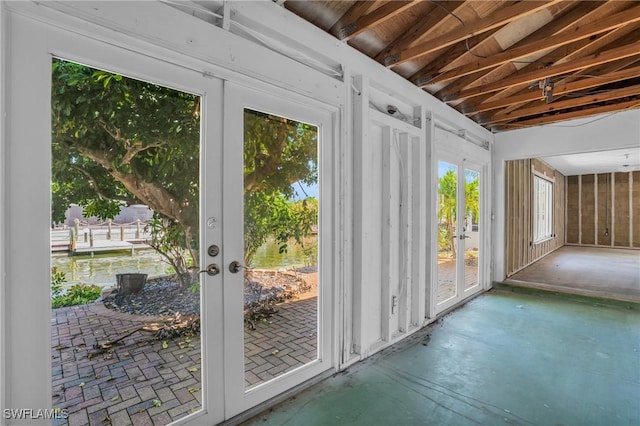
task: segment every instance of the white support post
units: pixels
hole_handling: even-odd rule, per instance
[[[382,243],[381,270],[380,275],[382,279],[381,304],[382,332],[382,340],[386,342],[391,342],[392,329],[391,324],[393,315],[392,310],[392,305],[397,294],[392,293],[392,287],[395,276],[394,271],[395,267],[394,260],[397,256],[392,249],[393,231],[397,231],[397,228],[392,230],[392,226],[395,216],[392,211],[392,192],[391,188],[392,176],[392,164],[396,159],[392,144],[393,140],[392,130],[390,126],[384,126],[382,132],[382,187],[381,191],[382,197]]]
[[[429,151],[426,141],[427,123],[424,107],[415,112],[420,121],[421,135],[413,145],[413,156],[417,159],[414,163],[414,192],[415,196],[413,200],[414,207],[413,226],[412,232],[416,233],[418,237],[414,242],[414,273],[415,278],[412,305],[412,321],[416,327],[421,327],[425,321],[427,302],[428,304],[427,293],[430,281],[427,273],[430,269],[428,265],[430,261],[429,255],[430,251],[428,246],[430,242],[429,237],[430,233],[428,217],[430,217],[428,209],[429,203],[429,197],[428,174],[430,170]]]
[[[412,169],[413,159],[411,154],[412,140],[406,133],[401,133],[395,142],[399,146],[397,151],[400,168],[399,175],[400,192],[398,198],[400,204],[398,233],[399,238],[398,251],[398,295],[399,299],[398,314],[398,329],[400,333],[408,333],[411,319],[411,304],[413,280],[412,273],[413,263],[412,249],[413,243],[413,236],[411,224],[413,190],[413,182]]]
[[[366,144],[369,139],[369,82],[367,77],[360,75],[352,78],[354,87],[357,92],[353,97],[353,185],[355,195],[353,205],[353,270],[352,339],[350,351],[362,358],[367,357],[370,341],[367,330],[367,323],[365,319],[367,311],[363,275],[363,270],[365,263],[363,242],[365,229],[362,219],[365,213],[363,206],[364,200],[362,195],[365,182],[363,159],[367,148]]]

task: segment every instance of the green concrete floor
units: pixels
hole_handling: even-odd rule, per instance
[[[532,294],[494,290],[477,298],[410,338],[314,386],[245,424],[250,425],[498,425],[640,425],[640,310],[597,304],[588,299],[572,299],[540,293]]]

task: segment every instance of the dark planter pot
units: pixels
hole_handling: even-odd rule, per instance
[[[122,274],[116,274],[116,281],[118,292],[118,296],[123,296],[131,294],[139,293],[143,288],[146,282],[147,274],[137,273],[126,273]]]

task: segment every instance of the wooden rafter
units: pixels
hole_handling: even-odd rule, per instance
[[[631,86],[607,91],[600,93],[596,93],[562,101],[552,102],[548,104],[541,104],[518,109],[510,112],[499,112],[494,115],[487,121],[480,124],[492,124],[500,122],[509,121],[519,118],[536,115],[554,112],[567,109],[624,98],[640,94],[640,85]]]
[[[434,5],[426,16],[411,27],[399,37],[383,49],[374,59],[379,62],[383,62],[385,57],[395,51],[402,51],[422,41],[436,25],[448,17],[449,13],[444,9]],[[455,14],[459,9],[465,5],[465,1],[449,2],[447,6],[451,12]]]
[[[529,83],[541,80],[545,78],[551,77],[582,69],[586,67],[613,61],[619,59],[640,55],[640,40],[627,45],[561,64],[545,68],[532,72],[526,74],[508,78],[478,87],[461,91],[446,96],[445,101],[457,99],[464,99],[496,91],[517,85]]]
[[[628,101],[589,108],[583,108],[573,111],[544,116],[521,121],[515,121],[511,123],[499,124],[493,127],[496,130],[514,129],[552,123],[579,118],[601,114],[609,113],[626,110],[640,108],[640,99],[634,99]]]
[[[374,1],[363,0],[355,2],[349,10],[329,29],[329,33],[340,39],[344,38],[343,34],[348,34],[352,26],[355,26],[357,19],[367,14],[366,13],[377,3]]]
[[[421,0],[404,0],[402,1],[388,2],[369,13],[365,13],[359,16],[355,15],[348,22],[344,22],[336,31],[335,35],[342,41],[347,41],[371,27],[378,25],[388,20],[401,13],[407,9],[417,4]],[[359,2],[352,7],[364,10],[371,10],[371,7],[367,8],[359,4],[363,2]]]
[[[553,49],[611,30],[629,23],[640,21],[640,6],[638,6],[593,23],[586,25],[577,25],[568,30],[534,43],[527,44],[489,57],[480,59],[432,77],[428,84],[433,84],[458,78],[475,72],[493,68],[502,64],[526,57],[549,49]],[[421,87],[426,86],[426,84],[422,84]]]
[[[497,11],[486,18],[484,18],[443,35],[408,48],[401,51],[394,50],[387,55],[382,62],[386,66],[395,66],[449,46],[473,36],[478,35],[496,28],[522,17],[548,7],[553,4],[562,0],[550,0],[548,1],[542,1],[520,2],[512,6]]]
[[[321,0],[285,0],[287,9],[329,32],[434,96],[488,128],[495,130],[530,126],[633,107],[629,102],[640,97],[640,0],[604,0],[594,1],[572,0],[425,0],[418,6],[411,0],[347,0],[340,2]]]
[[[562,95],[592,88],[615,82],[629,79],[640,76],[640,66],[635,67],[606,74],[602,76],[596,76],[592,78],[587,78],[574,82],[555,86],[553,91],[556,96]],[[503,108],[507,106],[541,99],[541,94],[537,91],[530,91],[499,100],[464,106],[464,114],[473,114]]]

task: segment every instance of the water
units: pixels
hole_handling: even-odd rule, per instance
[[[172,270],[167,262],[153,249],[139,249],[132,255],[128,253],[112,253],[98,254],[92,257],[86,255],[69,257],[68,255],[52,256],[51,261],[51,266],[66,274],[66,282],[62,288],[67,288],[74,284],[95,284],[101,287],[114,286],[116,281],[115,274],[120,273],[147,273],[149,277],[169,274]]]
[[[115,274],[120,273],[146,273],[150,277],[166,275],[173,272],[173,268],[153,249],[139,249],[132,255],[128,252],[96,254],[92,257],[86,255],[69,257],[68,255],[54,255],[51,259],[51,266],[66,274],[66,282],[62,287],[66,289],[74,284],[95,284],[102,287],[114,286],[116,281]],[[280,254],[278,245],[270,241],[257,251],[251,266],[255,268],[266,269],[275,269],[301,267],[307,264],[307,257],[301,248],[295,243],[289,243],[287,253]]]
[[[302,267],[306,265],[305,261],[307,257],[300,246],[294,242],[290,242],[287,246],[287,252],[280,254],[279,251],[279,245],[272,241],[270,241],[259,248],[256,253],[252,262],[251,268],[268,269],[288,269],[296,267]]]

